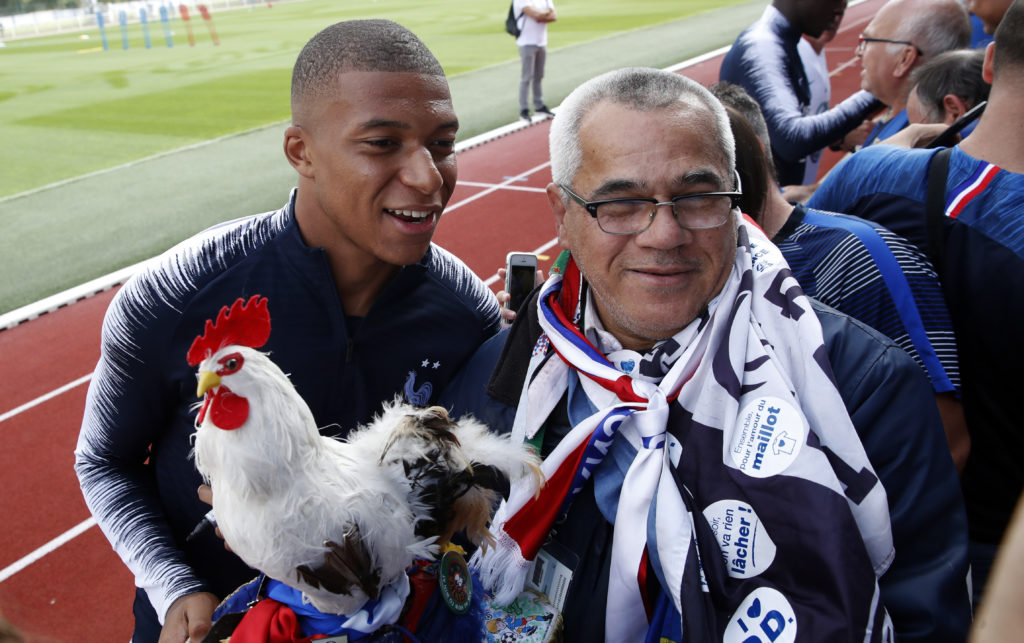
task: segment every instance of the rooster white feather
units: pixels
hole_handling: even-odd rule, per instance
[[[495,435],[473,419],[452,422],[442,407],[418,408],[395,400],[373,422],[341,441],[321,436],[308,407],[284,373],[258,349],[270,334],[266,299],[253,298],[222,310],[216,324],[209,322],[189,353],[190,363],[199,367],[199,394],[205,397],[198,417],[194,452],[197,469],[212,487],[217,522],[229,547],[250,566],[301,591],[323,613],[350,614],[388,585],[407,583],[406,569],[416,557],[432,559],[454,532],[464,528],[472,541],[487,546],[487,527],[494,494],[482,484],[496,472],[511,480],[527,475],[539,486],[541,479],[538,459],[527,448]],[[254,334],[252,325],[266,325]]]

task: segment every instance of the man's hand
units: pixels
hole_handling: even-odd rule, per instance
[[[209,485],[203,484],[198,487],[197,491],[199,499],[212,507],[213,503],[212,489]],[[215,535],[222,540],[224,539],[223,535],[219,527],[215,527]],[[224,547],[228,551],[232,551],[225,541]]]
[[[516,318],[516,311],[506,307],[511,298],[511,294],[503,289],[496,293],[500,308],[500,313],[505,323],[510,324]],[[545,280],[544,275],[542,270],[538,268],[535,274],[535,286],[542,284]],[[505,268],[499,268],[497,274],[503,284],[507,272]],[[202,500],[202,492],[200,497]],[[201,486],[200,491],[203,491]]]
[[[844,136],[839,143],[839,149],[848,152],[854,152],[859,146],[863,144],[875,126],[874,122],[870,120],[865,120],[856,128]]]
[[[202,592],[197,592],[180,597],[174,601],[166,614],[165,621],[159,639],[159,643],[181,643],[187,640],[198,643],[206,636],[212,626],[212,616],[219,602],[216,596],[210,593]]]
[[[925,147],[940,134],[944,132],[948,126],[942,123],[928,124],[910,124],[899,132],[888,138],[878,142],[884,144],[896,145],[901,147],[912,148],[920,148]]]
[[[820,182],[806,185],[788,185],[781,189],[785,200],[791,203],[806,203],[813,195],[820,184]]]

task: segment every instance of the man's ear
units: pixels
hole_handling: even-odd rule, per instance
[[[312,160],[310,156],[310,147],[308,143],[309,132],[296,125],[292,125],[286,128],[284,135],[284,152],[287,159],[300,175],[306,178],[313,178],[315,174]]]
[[[965,114],[969,110],[965,102],[958,96],[954,94],[946,94],[943,98],[942,102],[945,116],[944,122],[951,124]]]
[[[893,75],[900,78],[908,77],[916,65],[921,61],[921,57],[915,47],[911,46],[906,46],[898,57],[893,71]]]
[[[562,192],[560,187],[555,183],[551,183],[546,187],[546,192],[550,206],[554,215],[554,220],[557,234],[562,247],[565,247],[566,237],[566,232],[564,219],[566,214],[566,205],[562,197]]]
[[[982,77],[985,82],[991,85],[994,77],[994,70],[993,66],[995,42],[990,42],[986,47],[982,71]]]

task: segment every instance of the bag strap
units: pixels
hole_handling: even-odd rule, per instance
[[[929,163],[928,170],[928,181],[925,208],[927,243],[927,253],[940,277],[944,263],[944,255],[945,247],[943,231],[945,216],[945,195],[949,164],[952,148],[945,148],[933,155]]]

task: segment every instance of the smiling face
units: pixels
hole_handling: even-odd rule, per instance
[[[563,202],[560,188],[554,183],[547,188],[562,246],[570,250],[592,289],[602,324],[628,348],[643,350],[685,328],[720,291],[733,265],[737,235],[732,218],[719,228],[686,231],[678,226],[667,205],[659,208],[652,225],[644,232],[626,237],[604,233],[593,217],[576,201]],[[683,194],[734,189],[725,156],[716,152],[715,123],[708,109],[681,103],[668,109],[636,111],[606,100],[595,106],[583,119],[579,132],[583,158],[571,187],[586,200],[648,196],[662,202]]]
[[[870,92],[886,104],[901,106],[905,100],[906,83],[909,70],[904,71],[900,63],[909,46],[882,42],[865,42],[858,52],[861,64],[861,88]],[[865,37],[876,38],[897,39],[897,29],[903,17],[903,4],[890,2],[883,6],[862,32]]]
[[[330,97],[315,99],[294,114],[294,125],[286,131],[285,151],[300,175],[296,214],[304,240],[310,245],[326,248],[334,266],[342,263],[353,273],[389,272],[420,260],[426,252],[440,216],[455,187],[457,172],[454,144],[458,126],[445,76],[403,72],[350,71],[339,74],[335,92]]]

